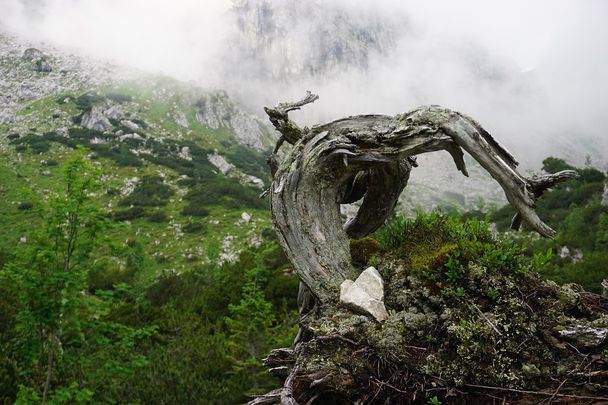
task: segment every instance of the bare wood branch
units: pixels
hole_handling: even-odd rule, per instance
[[[472,306],[477,310],[480,315],[499,336],[503,336],[502,331],[501,333],[498,329],[481,310],[478,306],[473,303]]]
[[[349,117],[314,127],[306,132],[298,127],[297,136],[293,136],[294,124],[275,123],[277,116],[285,118],[288,110],[298,108],[318,98],[309,93],[301,102],[279,104],[280,109],[266,109],[271,121],[289,142],[290,135],[295,145],[274,173],[270,194],[273,219],[281,244],[299,276],[323,307],[327,308],[339,298],[338,287],[346,279],[356,279],[357,273],[350,261],[348,239],[362,237],[376,230],[391,214],[401,193],[406,185],[415,155],[440,150],[448,150],[462,174],[467,175],[463,157],[463,150],[469,153],[502,186],[508,200],[517,210],[522,219],[543,236],[552,237],[555,232],[542,221],[534,211],[535,191],[555,181],[556,177],[541,177],[529,179],[516,172],[517,163],[511,154],[507,151],[476,122],[467,116],[439,106],[425,106],[394,117],[382,115],[364,115]],[[363,199],[356,216],[346,224],[342,224],[339,208],[340,204],[354,201]]]
[[[557,184],[564,181],[574,178],[578,176],[577,172],[570,170],[565,170],[553,174],[534,176],[528,179],[529,183],[529,188],[533,195],[535,200],[542,196],[546,190],[553,187]],[[520,214],[516,213],[512,220],[511,228],[515,230],[519,230],[521,225],[522,219]]]
[[[480,385],[474,384],[465,384],[466,387],[499,391],[534,395],[552,397],[557,397],[577,399],[598,400],[607,401],[608,397],[596,396],[577,395],[567,394],[561,394],[554,392],[547,392],[527,390],[516,389],[499,387]]]
[[[246,403],[249,405],[254,405],[271,404],[275,404],[280,403],[282,393],[283,389],[279,388],[265,394],[257,396],[252,400]]]
[[[318,99],[318,95],[313,94],[308,90],[304,98],[295,102],[288,102],[280,103],[274,108],[265,107],[264,109],[271,122],[282,135],[277,143],[274,152],[276,154],[284,140],[293,145],[304,136],[305,130],[301,129],[297,124],[288,118],[288,114],[290,111],[297,110],[304,106],[304,105],[312,103]]]
[[[285,114],[291,111],[299,109],[305,105],[312,103],[320,98],[319,96],[310,92],[311,91],[306,91],[306,95],[300,100],[295,102],[287,102],[279,103],[275,108],[275,110],[279,111]]]

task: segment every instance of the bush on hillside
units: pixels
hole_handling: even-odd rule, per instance
[[[169,199],[174,193],[172,189],[168,186],[160,176],[152,175],[142,177],[131,194],[119,201],[119,206],[154,207],[164,206],[168,203]]]

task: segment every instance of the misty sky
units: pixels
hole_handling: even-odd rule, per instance
[[[588,152],[596,162],[608,162],[608,121],[604,118],[608,105],[608,1],[598,0],[474,1],[336,0],[315,2],[343,9],[345,15],[363,18],[369,14],[388,19],[403,18],[403,30],[398,30],[394,43],[386,52],[373,55],[366,69],[338,69],[325,75],[299,79],[291,83],[274,83],[263,80],[240,80],[225,73],[230,70],[225,57],[236,29],[234,21],[228,12],[232,2],[221,0],[0,0],[0,27],[34,41],[41,41],[96,57],[185,80],[192,80],[205,87],[225,88],[248,103],[251,108],[300,96],[307,88],[321,94],[319,101],[296,117],[307,123],[360,113],[399,113],[426,103],[440,104],[459,110],[474,117],[529,166],[538,166],[538,161],[553,151],[578,159]],[[301,35],[292,47],[307,46],[306,21],[299,21]],[[281,64],[280,53],[271,63]],[[277,3],[291,0],[272,0]]]

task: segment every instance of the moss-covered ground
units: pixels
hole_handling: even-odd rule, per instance
[[[344,309],[303,322],[315,337],[295,350],[299,355],[296,366],[303,375],[341,369],[355,380],[356,389],[345,379],[327,378],[329,388],[349,399],[383,403],[423,403],[434,398],[445,403],[488,403],[494,396],[510,403],[535,399],[546,400],[559,391],[551,400],[576,400],[577,396],[604,397],[608,394],[606,383],[607,364],[606,339],[591,339],[583,333],[579,336],[571,330],[593,330],[601,335],[608,331],[608,300],[585,291],[576,284],[558,285],[540,278],[537,272],[551,257],[541,253],[531,257],[516,243],[493,235],[488,229],[488,223],[472,220],[463,223],[448,216],[430,214],[411,219],[397,218],[371,237],[351,242],[354,263],[360,267],[375,266],[385,280],[385,304],[390,316],[382,324]]]

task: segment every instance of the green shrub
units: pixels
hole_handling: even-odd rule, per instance
[[[350,247],[351,257],[354,264],[359,265],[367,265],[372,257],[377,254],[380,250],[380,245],[376,240],[372,238],[367,237],[362,239],[354,240],[350,240]]]
[[[43,164],[46,166],[51,167],[58,166],[58,162],[56,160],[50,159],[48,160],[46,160]]]
[[[456,285],[463,281],[470,261],[474,259],[476,263],[494,271],[507,273],[532,270],[524,254],[524,249],[515,245],[512,241],[495,239],[489,229],[489,223],[473,219],[462,223],[457,219],[437,213],[429,214],[420,214],[414,219],[407,219],[401,216],[396,217],[373,235],[378,241],[381,249],[399,257],[406,265],[407,271],[424,277],[433,282],[440,280]]]
[[[181,212],[183,216],[191,216],[204,217],[209,216],[210,212],[205,208],[201,206],[190,203],[190,204],[183,208]]]
[[[261,235],[265,240],[272,241],[277,241],[277,237],[276,232],[274,229],[275,228],[264,228],[261,233]]]
[[[33,203],[29,202],[22,202],[16,207],[20,210],[30,210],[34,207]]]
[[[151,222],[158,223],[163,223],[168,222],[168,218],[165,212],[161,211],[156,211],[148,216],[148,220]]]
[[[45,137],[31,133],[21,138],[18,138],[11,140],[10,144],[17,145],[16,150],[20,152],[25,151],[29,147],[33,153],[40,154],[48,152],[50,148],[50,144]]]
[[[199,222],[190,222],[188,223],[182,227],[183,232],[190,234],[192,234],[202,232],[206,230],[207,228],[206,224]]]
[[[194,165],[191,161],[175,156],[175,152],[167,152],[167,155],[159,155],[141,154],[140,156],[150,162],[170,168],[181,174],[192,176],[194,171]]]
[[[17,365],[6,355],[0,349],[0,404],[6,404],[6,405],[14,403],[16,399],[18,391],[17,376]]]
[[[114,286],[123,283],[132,282],[133,274],[127,271],[119,269],[115,267],[105,267],[95,266],[87,273],[87,282],[89,291],[94,292],[98,290],[112,290]]]
[[[108,92],[110,93],[106,93],[105,97],[109,100],[119,103],[123,103],[130,102],[134,99],[133,98],[132,96],[114,92]]]
[[[235,180],[218,177],[197,185],[191,189],[185,197],[189,201],[189,205],[183,211],[193,212],[203,207],[221,206],[236,209],[245,207],[256,208],[266,208],[266,203],[258,197],[259,191],[250,187],[243,186]]]
[[[85,93],[75,99],[75,103],[77,108],[83,112],[89,112],[96,103],[103,101],[103,97],[98,95],[89,93]]]
[[[248,147],[238,144],[233,144],[226,154],[227,159],[239,169],[246,173],[257,177],[263,180],[267,183],[270,181],[269,175],[269,171],[267,163],[267,159],[271,152],[270,151],[260,152]]]
[[[144,217],[146,216],[146,212],[144,208],[137,206],[132,208],[131,208],[114,212],[112,216],[114,220],[119,221],[126,221]]]
[[[73,99],[73,96],[66,94],[67,95],[63,95],[57,98],[55,101],[57,104],[62,105],[66,104]]]
[[[130,121],[131,121],[139,126],[144,129],[146,129],[148,126],[148,124],[144,121],[140,119],[135,118],[131,118]]]
[[[604,173],[591,167],[577,168],[558,158],[550,157],[543,161],[543,169],[547,172],[552,173],[563,170],[577,170],[579,177],[559,184],[547,192],[537,201],[536,210],[541,218],[549,225],[556,228],[557,234],[555,240],[529,239],[527,253],[544,252],[550,249],[554,254],[550,264],[540,270],[543,276],[560,283],[573,282],[580,284],[589,291],[599,292],[602,274],[606,277],[606,273],[602,262],[605,250],[597,241],[608,226],[602,218],[608,214],[608,208],[600,203],[607,177]],[[515,210],[509,206],[505,206],[489,214],[489,220],[496,223],[499,230],[507,230]],[[575,260],[571,257],[562,258],[557,254],[565,245],[571,252],[578,249],[582,254],[582,260]],[[524,224],[523,229],[529,231],[528,227]]]
[[[158,176],[143,176],[137,184],[133,192],[119,202],[119,206],[153,207],[165,206],[174,192],[169,186],[165,184],[162,178]]]

